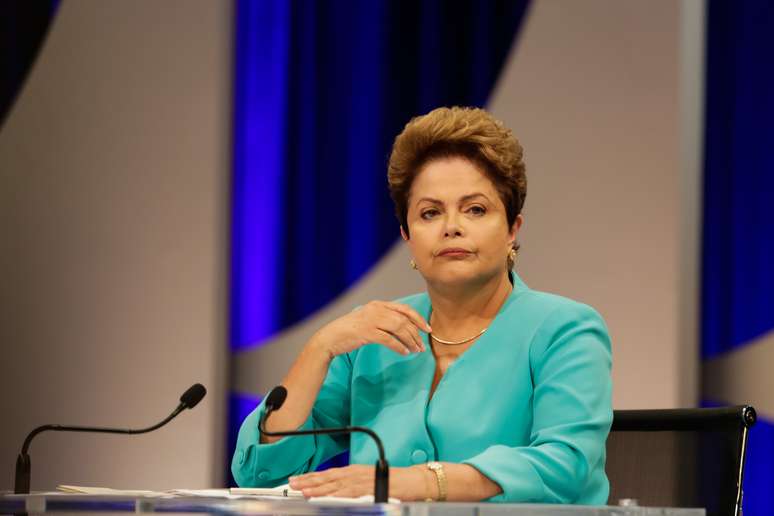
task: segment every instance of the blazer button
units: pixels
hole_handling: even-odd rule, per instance
[[[424,450],[418,449],[412,452],[411,459],[414,464],[418,464],[427,462],[428,454]]]
[[[258,473],[258,478],[261,480],[268,480],[269,478],[269,473],[267,470],[263,470]]]

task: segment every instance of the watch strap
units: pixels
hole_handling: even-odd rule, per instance
[[[447,498],[447,480],[444,468],[442,463],[438,462],[428,462],[427,466],[435,475],[438,487],[439,495],[437,501],[445,501]]]

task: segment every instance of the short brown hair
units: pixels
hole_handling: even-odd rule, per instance
[[[407,219],[409,193],[414,179],[423,166],[432,161],[452,157],[461,157],[480,167],[494,184],[506,209],[508,228],[512,227],[523,207],[526,196],[527,184],[522,146],[509,129],[483,109],[462,107],[441,107],[433,110],[425,115],[413,118],[395,139],[388,165],[388,181],[390,194],[395,205],[396,215],[404,231],[409,235]]]

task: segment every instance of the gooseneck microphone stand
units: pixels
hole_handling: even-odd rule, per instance
[[[259,423],[259,430],[263,435],[280,437],[306,435],[321,435],[363,433],[369,435],[375,442],[378,449],[379,457],[375,465],[374,503],[387,503],[389,498],[389,466],[386,459],[382,442],[378,435],[372,430],[366,427],[354,426],[308,430],[282,431],[266,431],[265,426],[266,420],[271,413],[281,407],[287,397],[287,390],[282,386],[276,386],[267,397],[264,414]]]
[[[205,396],[206,390],[204,386],[197,383],[184,392],[180,399],[180,404],[170,415],[160,422],[146,428],[138,429],[126,429],[102,427],[74,426],[53,424],[43,425],[36,428],[29,433],[24,442],[20,453],[17,457],[15,475],[15,486],[14,493],[19,494],[29,494],[31,479],[31,462],[28,451],[33,438],[44,431],[87,432],[122,434],[141,434],[153,431],[165,425],[186,408],[191,409]]]

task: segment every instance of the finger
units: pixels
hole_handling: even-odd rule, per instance
[[[408,330],[413,339],[419,347],[421,351],[425,351],[426,346],[422,338],[419,333],[419,330],[412,323],[406,326],[407,332]]]
[[[412,352],[419,352],[423,351],[423,345],[418,336],[411,332],[409,328],[416,328],[410,324],[399,328],[393,332],[389,332],[392,334],[402,342],[406,344]]]
[[[338,491],[342,491],[345,486],[340,480],[335,480],[321,485],[305,488],[301,490],[305,497],[310,497],[329,496]]]
[[[414,323],[405,314],[391,310],[391,315],[386,318],[386,327],[380,328],[394,335],[403,342],[409,344],[412,351],[424,351],[425,347],[423,342]]]
[[[369,341],[370,342],[382,344],[396,352],[402,355],[407,355],[411,352],[406,345],[389,333],[377,328],[373,332],[373,334]]]
[[[428,322],[414,309],[406,305],[393,302],[384,302],[385,307],[398,312],[409,318],[416,327],[426,332],[431,332],[432,330]]]
[[[309,473],[289,478],[289,484],[292,489],[301,489],[321,485],[329,481],[330,480],[320,473],[315,472],[313,473]]]
[[[373,495],[374,491],[373,470],[363,473],[352,473],[352,475],[342,480],[340,488],[330,493],[329,496],[352,497],[357,497],[370,494]]]
[[[373,485],[369,488],[365,485],[361,486],[354,486],[344,489],[331,492],[329,495],[330,496],[352,498],[356,498],[362,496],[371,494],[373,496]]]
[[[388,309],[382,316],[376,324],[379,329],[388,333],[401,342],[412,352],[416,352],[421,351],[422,347],[421,339],[418,343],[411,332],[407,331],[407,328],[414,327],[413,323],[404,315],[398,312]]]

